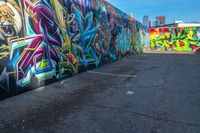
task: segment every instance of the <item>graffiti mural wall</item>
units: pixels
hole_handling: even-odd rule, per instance
[[[18,93],[42,86],[64,78],[69,77],[86,70],[89,68],[95,68],[110,62],[115,61],[124,56],[133,52],[141,53],[144,40],[144,30],[142,25],[138,22],[110,4],[103,0],[0,0],[0,81],[0,97],[10,96],[18,94]]]
[[[150,48],[154,50],[156,49],[160,49],[166,51],[195,51],[200,45],[200,27],[166,27],[162,28],[150,28]]]

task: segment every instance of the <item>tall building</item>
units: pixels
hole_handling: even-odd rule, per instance
[[[157,16],[156,19],[160,21],[160,25],[162,26],[166,24],[165,23],[166,17],[164,16]]]
[[[149,27],[149,15],[148,17],[147,15],[143,17],[143,24],[144,26]]]
[[[151,21],[150,19],[149,22],[149,28],[152,26]]]
[[[157,20],[153,21],[153,27],[156,27],[161,26],[160,20],[156,19]]]

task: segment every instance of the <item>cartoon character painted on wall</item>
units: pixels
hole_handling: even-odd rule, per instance
[[[23,26],[22,28],[23,23],[21,13],[21,11],[19,7],[19,3],[13,0],[0,0],[0,96],[9,94],[11,89],[9,89],[9,82],[11,83],[11,81],[9,81],[9,75],[8,74],[9,68],[7,67],[10,62],[10,57],[9,59],[11,44],[12,46],[11,41],[18,38],[23,36]]]
[[[15,6],[18,4],[14,1],[10,2],[6,2],[5,0],[0,0],[0,60],[4,58],[8,57],[9,54],[10,42],[13,38],[14,39],[18,38],[21,33],[22,27],[22,21],[19,7]]]

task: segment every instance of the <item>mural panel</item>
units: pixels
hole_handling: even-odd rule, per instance
[[[166,27],[164,28],[150,28],[150,48],[154,50],[157,49],[163,50],[166,51],[195,51],[200,45],[200,27],[178,27],[180,28],[174,27]]]
[[[128,54],[135,52],[140,53],[145,42],[144,39],[145,32],[143,26],[138,22],[110,4],[103,0],[17,0],[0,0],[0,83],[0,98],[14,95],[61,79],[75,75],[88,69],[95,68],[110,62],[115,61]]]

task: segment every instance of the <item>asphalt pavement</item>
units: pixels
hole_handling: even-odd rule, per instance
[[[171,53],[164,54],[158,53],[150,54],[152,53],[130,56],[113,63],[78,75],[29,92],[0,101],[0,133],[14,132],[15,133],[102,133],[200,133],[200,54],[181,54]]]

